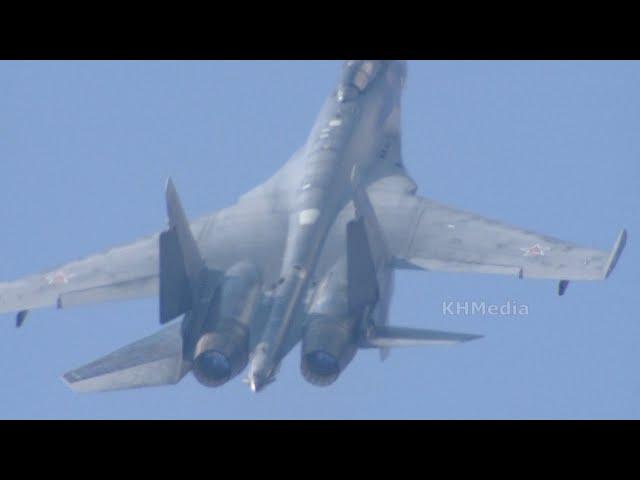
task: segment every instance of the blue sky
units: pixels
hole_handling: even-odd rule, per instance
[[[556,283],[487,276],[406,272],[398,273],[391,323],[483,334],[485,339],[453,348],[397,350],[382,364],[374,352],[361,352],[335,385],[323,390],[309,385],[300,377],[298,348],[285,361],[277,382],[256,396],[238,378],[219,390],[205,389],[190,376],[176,387],[82,396],[70,392],[60,379],[60,374],[158,329],[156,299],[87,307],[68,311],[34,310],[22,330],[16,330],[11,316],[0,317],[0,418],[381,418],[640,418],[640,350],[637,346],[640,330],[636,301],[640,285],[638,252],[634,248],[640,208],[640,62],[432,62],[412,61],[403,106],[404,159],[423,196],[584,245],[610,250],[620,228],[627,227],[631,239],[616,271],[607,282],[571,284],[565,298],[556,297]],[[198,216],[233,203],[239,195],[268,178],[304,141],[321,104],[337,79],[340,61],[242,62],[0,62],[0,280],[10,280],[158,231],[165,226],[163,189],[166,178],[172,175],[190,216]],[[442,301],[514,302],[529,306],[528,317],[444,316]]]

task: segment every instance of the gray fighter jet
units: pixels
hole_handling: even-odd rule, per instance
[[[218,387],[242,372],[249,363],[247,382],[255,393],[275,380],[281,360],[301,341],[301,373],[312,385],[332,384],[361,348],[378,348],[383,359],[391,348],[460,343],[480,338],[476,335],[388,326],[395,269],[500,274],[521,278],[545,278],[559,280],[558,294],[563,295],[570,280],[601,280],[609,277],[625,245],[626,233],[622,230],[611,252],[586,248],[460,211],[416,195],[417,186],[406,171],[401,153],[401,97],[406,76],[405,61],[346,61],[335,89],[325,102],[305,144],[272,178],[240,198],[236,204],[190,223],[170,179],[165,190],[169,228],[156,235],[18,281],[0,284],[0,312],[18,312],[16,322],[19,327],[31,309],[55,305],[59,308],[159,295],[159,323],[168,325],[155,334],[63,375],[74,391],[89,392],[175,384],[190,372],[205,386]]]

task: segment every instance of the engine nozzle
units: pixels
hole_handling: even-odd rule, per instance
[[[210,387],[221,386],[243,370],[248,362],[248,335],[235,335],[225,332],[210,332],[203,335],[198,342],[194,353],[193,370],[194,375],[201,384]]]
[[[343,370],[351,361],[356,353],[357,347],[353,339],[353,332],[352,323],[348,319],[319,317],[311,321],[307,328],[303,339],[301,369],[304,378],[313,385],[320,386],[327,386],[335,382]]]

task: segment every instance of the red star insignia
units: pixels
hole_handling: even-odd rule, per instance
[[[532,246],[527,248],[521,248],[520,250],[524,252],[524,256],[529,257],[531,257],[544,256],[545,254],[549,249],[548,247],[544,247],[539,244],[536,244]]]
[[[49,285],[57,285],[68,284],[69,280],[73,275],[69,275],[61,271],[47,275],[46,277],[45,277]]]

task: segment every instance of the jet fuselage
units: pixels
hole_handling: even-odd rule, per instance
[[[328,233],[338,214],[352,198],[353,189],[361,182],[366,182],[367,174],[374,165],[384,144],[386,129],[399,129],[400,98],[406,72],[405,63],[398,61],[350,61],[345,63],[341,78],[334,92],[325,102],[303,149],[303,165],[296,178],[291,179],[294,190],[290,198],[288,232],[280,276],[274,296],[271,312],[260,343],[256,347],[250,368],[249,383],[254,391],[271,382],[281,359],[281,349],[314,270]]]

